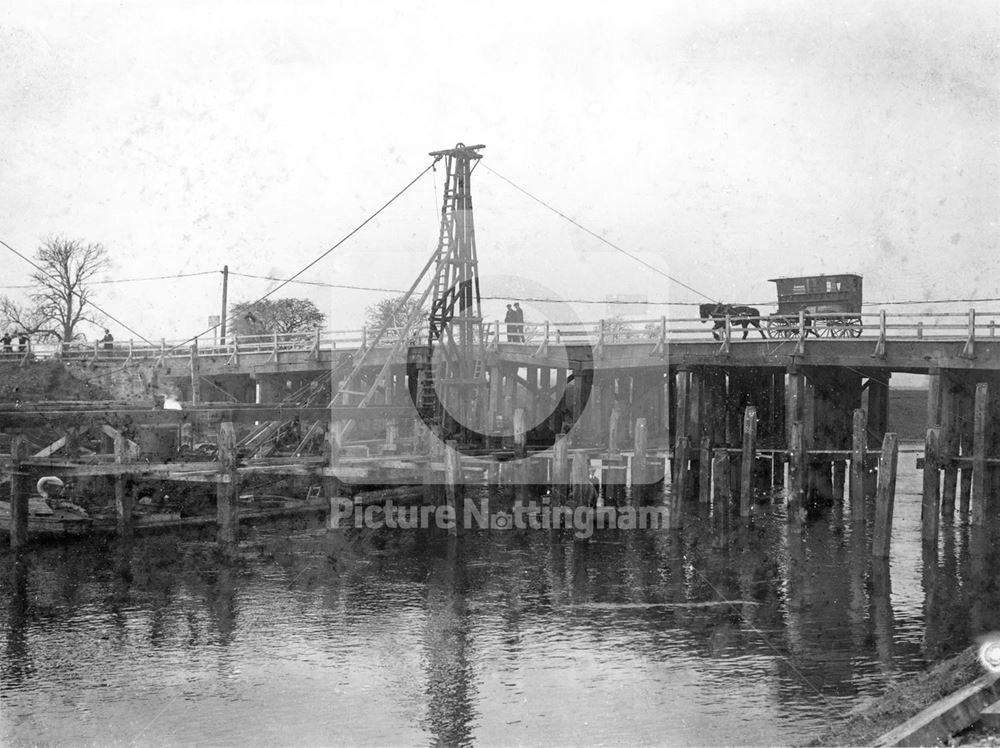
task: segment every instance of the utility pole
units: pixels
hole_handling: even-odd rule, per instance
[[[227,307],[228,277],[228,264],[223,267],[222,300],[219,337],[220,345],[224,345],[226,341]]]

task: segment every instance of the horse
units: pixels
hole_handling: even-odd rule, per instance
[[[767,337],[760,324],[760,311],[753,307],[742,305],[733,305],[718,303],[716,304],[703,304],[699,306],[699,313],[702,320],[714,319],[714,325],[711,332],[716,340],[722,340],[722,334],[718,331],[725,328],[725,320],[728,315],[732,325],[740,325],[743,329],[742,339],[746,339],[748,334],[748,326],[752,325],[757,328],[763,338]]]

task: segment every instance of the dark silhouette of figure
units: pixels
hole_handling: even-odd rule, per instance
[[[12,337],[9,332],[5,332],[1,338],[0,336],[0,341],[3,345],[3,353],[10,353],[13,351],[12,344]]]
[[[29,341],[28,333],[24,332],[20,332],[18,335],[18,352],[21,353],[25,351]]]
[[[113,350],[114,346],[114,339],[108,328],[104,329],[105,334],[101,340],[103,344],[103,348],[108,351]]]
[[[515,327],[513,323],[516,318],[516,314],[512,308],[511,304],[506,304],[507,309],[504,320],[506,329],[507,338],[508,342],[515,342]]]
[[[513,306],[514,322],[515,322],[514,329],[516,340],[516,342],[524,342],[524,313],[518,302],[515,302]]]

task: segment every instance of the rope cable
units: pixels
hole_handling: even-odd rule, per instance
[[[713,298],[665,272],[598,234],[539,198],[488,166],[484,164],[485,169],[510,185],[520,192],[561,217],[588,234],[621,253],[660,275],[690,291],[710,301],[715,301]]]
[[[415,184],[421,178],[434,167],[438,157],[414,177],[411,181],[360,223],[334,244],[298,271],[288,278],[283,280],[276,286],[248,305],[253,306],[268,298],[289,283],[294,281],[342,245],[364,227],[373,220]],[[221,325],[221,321],[219,325],[213,325],[199,333],[186,339],[172,347],[171,351],[195,340],[201,336],[211,332]],[[227,316],[227,322],[235,320],[234,314]]]

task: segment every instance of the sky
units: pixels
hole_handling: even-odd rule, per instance
[[[231,269],[229,301],[252,301],[276,285],[247,275],[288,277],[334,245],[431,163],[427,152],[463,142],[487,145],[473,180],[477,242],[487,318],[502,316],[504,299],[531,296],[594,301],[557,307],[527,304],[527,319],[572,314],[588,321],[606,315],[605,296],[631,294],[655,301],[757,303],[766,314],[775,309],[774,276],[855,271],[864,275],[868,301],[997,297],[998,211],[1000,190],[1000,7],[995,2],[855,1],[827,4],[786,0],[682,3],[279,2],[275,0],[140,2],[0,1],[0,239],[28,256],[52,234],[104,244],[113,262],[103,281],[206,272],[199,277],[101,284],[94,297],[101,308],[143,337],[177,339],[199,333],[220,309],[222,266]],[[443,172],[427,174],[367,226],[301,277],[315,282],[405,290],[436,246]],[[365,308],[388,293],[290,284],[277,293],[315,300],[336,330],[360,327]],[[32,267],[3,248],[2,293],[21,299]],[[627,258],[514,189],[489,168],[660,271]],[[638,306],[638,316],[692,316],[691,306]],[[116,339],[136,337],[112,321]]]

